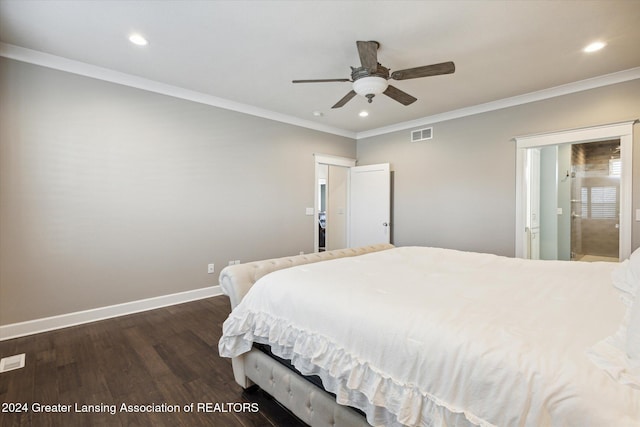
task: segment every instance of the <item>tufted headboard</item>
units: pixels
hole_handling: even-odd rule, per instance
[[[245,264],[233,265],[225,267],[221,272],[219,281],[223,293],[229,296],[232,308],[235,308],[257,280],[269,273],[278,270],[295,266],[333,259],[360,255],[371,252],[375,252],[388,249],[395,247],[390,244],[376,244],[373,245],[355,248],[349,248],[315,253],[250,262]]]

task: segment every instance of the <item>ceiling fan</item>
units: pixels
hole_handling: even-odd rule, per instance
[[[398,80],[404,80],[453,73],[456,65],[451,61],[442,63],[411,68],[392,72],[377,61],[377,51],[381,45],[376,41],[357,41],[357,47],[361,63],[361,67],[351,67],[351,79],[327,79],[295,80],[291,83],[353,82],[353,89],[331,108],[339,108],[343,106],[357,94],[366,97],[371,104],[374,95],[384,94],[406,106],[411,104],[418,99],[387,83],[389,79]]]

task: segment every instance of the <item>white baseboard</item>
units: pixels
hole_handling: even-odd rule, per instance
[[[206,298],[222,295],[222,291],[218,285],[204,288],[151,298],[71,313],[17,323],[0,326],[0,341],[7,340],[24,336],[68,327],[135,313]]]

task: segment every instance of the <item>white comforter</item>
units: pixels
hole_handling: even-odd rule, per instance
[[[373,425],[401,424],[423,426],[451,425],[455,417],[466,419],[467,423],[485,426],[617,426],[640,426],[640,391],[617,383],[591,362],[586,353],[591,346],[617,330],[625,309],[610,281],[614,264],[522,260],[490,255],[420,247],[402,247],[355,257],[304,265],[274,272],[260,279],[226,320],[219,346],[221,356],[233,357],[249,350],[253,342],[269,343],[275,353],[291,360],[302,373],[320,375],[327,389],[337,394],[338,402],[362,408]]]

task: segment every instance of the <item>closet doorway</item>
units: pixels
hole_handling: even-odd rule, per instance
[[[579,246],[577,239],[572,239],[572,222],[592,219],[597,219],[600,226],[612,225],[618,237],[617,252],[614,248],[611,258],[620,260],[628,258],[631,252],[631,225],[632,213],[631,198],[633,136],[632,132],[635,121],[627,122],[516,138],[516,256],[523,258],[564,259],[578,258]],[[583,166],[572,166],[572,146],[592,147],[592,143],[613,150],[608,157],[614,157],[611,167],[620,169],[612,172],[619,176],[612,180],[607,175],[606,182],[602,181],[604,171],[599,171],[600,177],[595,180],[583,173],[576,193],[571,194],[571,186],[575,187]],[[546,203],[547,207],[543,213],[541,205]],[[600,219],[605,219],[611,223],[604,224]],[[549,209],[552,203],[557,204]],[[601,218],[603,214],[609,218]],[[558,194],[565,192],[566,196]]]

